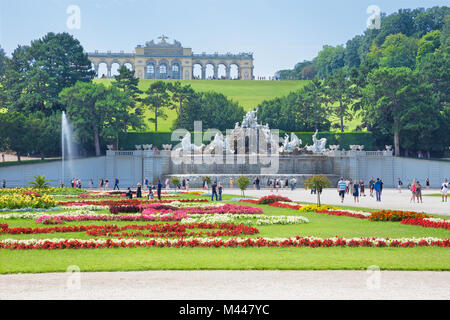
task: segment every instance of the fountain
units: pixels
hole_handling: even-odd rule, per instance
[[[70,177],[72,178],[74,173],[73,166],[73,159],[75,155],[75,146],[72,139],[72,129],[69,122],[67,117],[65,111],[63,111],[61,121],[61,139],[62,161],[62,175],[61,180],[64,185],[65,177],[65,163],[67,160]],[[67,156],[65,155],[67,150]]]

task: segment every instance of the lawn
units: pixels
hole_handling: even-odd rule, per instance
[[[195,270],[208,269],[233,270],[242,269],[264,270],[269,269],[284,270],[365,269],[373,264],[385,270],[450,270],[450,250],[446,248],[427,247],[405,248],[342,248],[338,247],[328,248],[225,248],[132,248],[61,250],[0,250],[0,273],[55,272],[63,272],[71,265],[78,265],[82,271],[120,271],[143,270]],[[238,203],[242,205],[264,208],[264,215],[274,216],[287,215],[300,215],[309,218],[308,224],[256,226],[260,234],[245,237],[287,238],[297,236],[313,236],[327,238],[338,236],[347,238],[360,237],[402,238],[423,237],[450,238],[450,230],[429,228],[401,224],[397,222],[374,222],[353,218],[314,213],[301,213],[297,210],[277,208],[265,205]],[[89,239],[93,237],[83,232],[53,234],[42,234],[0,235],[0,239],[63,238]],[[2,220],[0,215],[0,223],[8,223],[10,227],[38,227],[33,220],[18,219],[10,220]],[[140,225],[146,222],[108,222],[87,221],[67,223],[64,225],[94,225],[115,224],[119,226],[134,224]],[[232,196],[226,195],[224,200],[231,203]],[[196,196],[183,196],[190,199]]]
[[[188,84],[192,86],[194,90],[203,92],[212,91],[218,92],[239,103],[247,111],[254,108],[263,101],[286,95],[291,92],[299,89],[304,86],[307,82],[302,80],[294,81],[261,81],[229,80],[179,80],[183,84]],[[158,119],[158,131],[170,131],[173,121],[176,117],[176,110],[167,110],[168,119]],[[144,79],[139,81],[139,88],[143,91],[147,90],[152,83],[159,80]],[[109,84],[114,80],[110,79],[95,79],[95,81],[106,84]],[[148,131],[154,131],[154,125],[148,121]],[[148,110],[144,114],[148,118],[153,116],[152,112]],[[164,80],[173,82],[174,80]]]

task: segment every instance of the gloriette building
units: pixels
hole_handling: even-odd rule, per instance
[[[206,74],[206,69],[208,65],[212,66],[213,75],[208,78],[217,79],[231,79],[231,67],[237,68],[237,79],[244,80],[253,80],[253,53],[244,53],[234,54],[228,53],[224,54],[214,53],[210,54],[206,53],[194,54],[191,48],[185,48],[176,39],[172,44],[166,41],[167,37],[163,35],[159,43],[155,43],[153,40],[145,43],[145,45],[139,45],[135,48],[133,53],[113,53],[109,51],[105,53],[98,52],[88,53],[89,59],[93,62],[93,67],[99,77],[103,77],[110,78],[112,69],[114,64],[120,66],[125,65],[135,71],[135,75],[139,78],[144,79],[182,79],[189,80],[194,78],[194,66],[199,65],[201,72],[196,78],[207,79]],[[102,63],[106,65],[106,73],[99,74],[99,68]],[[219,78],[219,68],[225,71]]]

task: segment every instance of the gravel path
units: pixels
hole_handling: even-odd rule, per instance
[[[450,272],[363,271],[147,271],[141,272],[60,273],[5,275],[0,275],[0,299],[200,299],[213,300],[220,299],[268,299],[272,300],[309,299],[450,299]]]

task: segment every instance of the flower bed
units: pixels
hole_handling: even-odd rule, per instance
[[[351,217],[355,218],[364,219],[368,219],[371,215],[371,213],[370,212],[358,211],[347,211],[339,210],[317,210],[316,213],[321,213],[330,215],[343,216]]]
[[[294,238],[271,239],[273,238],[236,238],[224,240],[219,238],[195,238],[173,239],[149,239],[145,240],[133,239],[91,239],[87,240],[77,239],[30,239],[24,240],[10,239],[0,240],[0,249],[20,250],[41,249],[51,250],[60,249],[89,249],[112,248],[162,247],[207,247],[211,248],[224,247],[307,247],[315,248],[320,247],[394,247],[406,248],[427,246],[425,247],[433,247],[450,248],[450,239],[428,238],[408,238],[398,239],[376,238],[357,238],[349,239],[336,237],[334,238],[326,238],[304,237],[298,236]]]
[[[291,209],[298,210],[302,207],[301,205],[291,202],[280,202],[282,201],[278,202],[270,203],[269,206],[283,208],[287,208]]]
[[[307,223],[310,221],[306,218],[301,216],[262,216],[258,214],[248,214],[244,215],[234,214],[218,214],[208,215],[198,214],[194,214],[187,218],[182,220],[182,223],[192,223],[196,222],[213,223],[236,223],[250,225],[270,225],[279,224],[283,225],[290,224],[300,224]]]
[[[164,224],[128,225],[119,227],[115,225],[105,225],[101,226],[97,225],[81,226],[59,226],[40,228],[9,228],[7,223],[0,225],[0,234],[40,234],[55,233],[84,232],[92,236],[123,237],[127,238],[132,237],[167,238],[199,237],[208,236],[216,237],[225,236],[252,235],[260,232],[256,228],[244,225],[224,224],[215,224],[199,223],[181,224],[177,223],[173,224],[166,223]],[[188,232],[188,229],[221,229],[216,231],[195,231]],[[126,232],[126,230],[136,230],[131,232]],[[147,231],[151,233],[145,233],[141,231]]]
[[[9,209],[32,208],[46,208],[55,207],[56,203],[52,195],[35,196],[32,194],[7,194],[5,195],[0,195],[0,208],[6,209],[11,210]]]
[[[300,212],[315,212],[318,210],[322,210],[339,209],[330,205],[320,205],[322,206],[314,205],[305,205],[307,206],[303,206],[300,208],[299,209]]]
[[[28,187],[30,188],[5,188],[0,189],[0,195],[11,194],[18,194],[23,193],[34,192],[42,194],[51,194],[60,195],[77,194],[84,193],[88,192],[84,189],[76,188],[63,187],[65,188],[56,187],[40,188],[34,188]]]
[[[401,221],[404,219],[409,219],[426,218],[430,217],[427,214],[423,213],[419,213],[411,211],[389,210],[380,210],[382,211],[373,212],[369,218],[370,221]]]
[[[50,223],[57,221],[61,224],[65,222],[93,221],[180,221],[189,217],[185,212],[171,212],[169,213],[161,213],[149,215],[138,214],[122,215],[89,214],[71,215],[66,215],[62,214],[50,216],[44,215],[37,217],[35,221],[38,224],[58,224],[56,223]]]
[[[430,228],[440,228],[450,230],[450,220],[443,219],[437,218],[406,218],[401,221],[401,224],[415,225]]]

